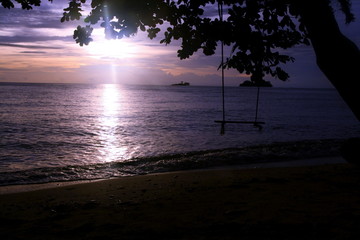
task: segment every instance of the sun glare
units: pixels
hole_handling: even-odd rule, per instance
[[[137,49],[136,46],[132,43],[125,40],[126,39],[122,39],[120,40],[104,40],[91,42],[89,46],[87,46],[89,54],[93,57],[98,58],[123,59],[133,58],[137,53]]]

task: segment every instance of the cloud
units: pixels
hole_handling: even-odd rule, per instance
[[[84,21],[73,21],[61,23],[60,20],[62,16],[62,9],[69,3],[61,0],[62,4],[51,4],[47,2],[42,3],[41,7],[34,7],[34,9],[29,11],[18,8],[10,9],[11,10],[0,7],[0,42],[14,43],[25,42],[30,42],[51,41],[60,40],[66,42],[74,42],[72,35],[75,27]]]
[[[48,52],[42,51],[22,51],[19,53],[30,54],[45,54]]]
[[[59,21],[63,14],[54,14],[51,10],[46,8],[42,6],[42,7],[38,8],[34,8],[33,10],[28,11],[16,8],[14,9],[6,9],[0,8],[0,27],[16,27],[20,22],[22,27],[52,27],[61,28],[65,26]]]
[[[0,46],[11,47],[19,48],[34,49],[62,49],[62,47],[53,47],[49,46],[33,45],[24,45],[20,44],[6,43],[0,43]]]
[[[42,36],[36,35],[32,35],[27,36],[23,35],[24,36],[18,35],[14,35],[16,36],[0,36],[0,42],[14,43],[27,42],[42,42],[49,41],[49,43],[50,43],[54,41],[59,40],[66,42],[75,42],[72,37],[73,36],[58,36],[40,35]]]
[[[94,42],[82,48],[77,45],[72,38],[72,34],[77,25],[86,25],[81,21],[60,23],[63,9],[67,6],[68,1],[55,1],[51,4],[44,0],[41,7],[28,11],[17,9],[0,9],[0,47],[2,51],[3,60],[0,59],[0,75],[1,79],[17,81],[91,82],[98,83],[117,81],[121,83],[152,84],[161,84],[168,85],[175,82],[188,81],[193,85],[220,85],[220,73],[217,69],[220,62],[220,55],[218,51],[212,56],[204,56],[201,50],[189,59],[181,60],[177,57],[177,51],[180,47],[180,41],[174,41],[168,46],[161,45],[158,41],[164,37],[161,32],[155,40],[148,40],[147,33],[139,32],[135,37],[118,40],[127,42],[129,44],[118,44],[128,48],[132,56],[122,58],[106,55],[96,58],[92,57],[91,48],[97,41],[104,41],[104,30],[100,28],[95,30]],[[295,47],[285,52],[297,59],[295,63],[285,65],[284,69],[290,73],[290,81],[284,82],[268,77],[275,86],[288,87],[315,87],[329,86],[328,81],[319,70],[316,65],[314,53],[311,47]],[[346,26],[340,18],[339,24],[344,33],[352,39],[359,47],[360,41],[359,29],[360,9],[360,1],[353,1],[354,12],[357,19],[354,23]],[[240,74],[234,70],[225,72],[226,80],[226,85],[236,86],[249,77]],[[217,9],[207,6],[205,14],[209,17],[217,17]]]

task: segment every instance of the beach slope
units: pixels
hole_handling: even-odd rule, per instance
[[[360,168],[349,164],[329,164],[331,165],[296,167],[249,169],[231,169],[176,172],[114,179],[20,193],[0,195],[0,239],[7,239],[355,239],[360,237]]]

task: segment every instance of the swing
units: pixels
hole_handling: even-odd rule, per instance
[[[232,121],[226,120],[225,115],[225,89],[224,82],[225,84],[224,77],[224,66],[223,68],[224,60],[224,43],[222,39],[221,42],[221,67],[222,73],[221,71],[222,81],[222,120],[215,120],[216,123],[221,123],[221,135],[225,135],[225,124],[228,123],[250,124],[254,124],[252,125],[260,130],[262,129],[262,124],[266,124],[264,123],[266,122],[258,121],[258,108],[259,102],[260,88],[258,85],[257,90],[256,109],[255,113],[255,117],[254,121]],[[223,20],[223,5],[221,1],[219,1],[218,6],[219,15],[221,23]]]

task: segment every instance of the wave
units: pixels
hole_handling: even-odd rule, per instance
[[[214,150],[189,152],[178,154],[164,155],[152,157],[144,157],[121,161],[83,165],[77,165],[58,167],[44,167],[18,171],[4,172],[0,173],[0,186],[57,182],[104,179],[116,177],[139,175],[154,173],[207,168],[257,163],[286,161],[317,157],[336,156],[340,156],[340,148],[345,139],[326,139],[324,140],[310,140],[291,142],[281,142],[270,144],[265,144],[240,148],[231,148]]]

